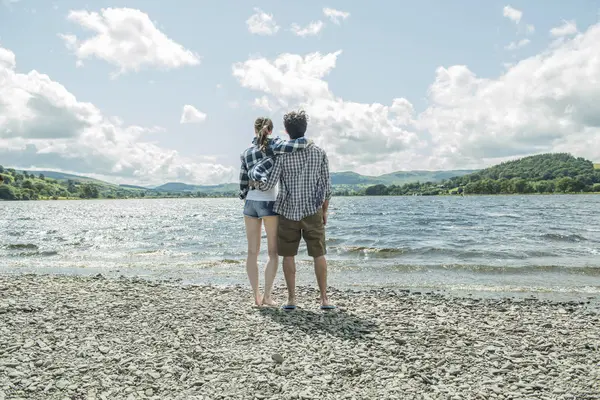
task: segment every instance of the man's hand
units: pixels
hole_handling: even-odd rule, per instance
[[[327,215],[329,203],[329,201],[328,199],[324,201],[324,202],[321,209],[322,210],[323,218],[323,224],[326,225],[327,223]]]

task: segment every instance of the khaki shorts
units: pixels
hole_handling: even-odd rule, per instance
[[[279,256],[288,257],[297,256],[301,238],[303,238],[307,246],[308,255],[315,258],[326,255],[325,234],[325,227],[323,223],[323,213],[321,209],[315,214],[306,217],[300,221],[289,220],[280,214],[278,229],[278,252]]]

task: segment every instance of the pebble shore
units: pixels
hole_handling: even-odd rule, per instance
[[[319,311],[316,290],[300,287],[297,311],[252,307],[248,290],[242,287],[224,288],[184,285],[173,282],[153,282],[134,278],[76,277],[28,275],[0,275],[0,400],[17,399],[103,400],[122,399],[447,399],[600,399],[600,316],[584,302],[559,303],[537,300],[451,298],[443,295],[384,289],[362,292],[332,290],[331,299],[339,308],[335,311]],[[276,299],[284,301],[284,288],[277,288]]]

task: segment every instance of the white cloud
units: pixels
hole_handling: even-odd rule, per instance
[[[253,106],[256,108],[262,109],[271,112],[274,110],[274,106],[271,105],[271,102],[267,96],[262,96],[262,97],[254,99]]]
[[[70,11],[68,15],[69,20],[78,24],[82,27],[95,33],[93,37],[85,39],[78,39],[75,35],[67,34],[60,34],[68,48],[74,52],[79,62],[92,57],[98,58],[120,68],[113,76],[132,71],[136,72],[145,67],[153,67],[163,69],[173,69],[188,66],[198,65],[200,61],[199,56],[181,45],[173,41],[157,28],[146,13],[136,9],[124,8],[106,8],[99,12],[77,11]]]
[[[506,17],[517,24],[520,23],[523,13],[519,10],[514,8],[509,5],[508,5],[504,7],[503,12],[503,16]]]
[[[192,105],[184,105],[180,122],[181,124],[200,123],[205,121],[207,117],[206,114],[198,110]]]
[[[160,128],[147,128],[126,125],[117,118],[105,116],[94,104],[80,101],[62,85],[49,77],[34,70],[26,74],[15,71],[14,56],[9,50],[0,48],[1,59],[0,66],[0,79],[2,83],[0,94],[0,158],[3,164],[23,168],[34,167],[94,174],[115,181],[146,184],[162,183],[171,180],[205,183],[235,181],[236,168],[222,166],[209,159],[190,159],[182,156],[176,151],[160,147],[143,139],[145,134],[160,131]]]
[[[277,33],[280,28],[277,24],[272,14],[268,14],[258,8],[254,8],[255,14],[251,15],[246,22],[249,32],[253,34],[262,35],[273,35]]]
[[[321,32],[324,26],[323,22],[319,20],[319,21],[312,22],[308,25],[306,27],[302,27],[297,24],[292,24],[291,31],[296,35],[302,37],[310,36],[314,36]]]
[[[408,99],[395,98],[390,105],[359,103],[343,99],[332,93],[325,78],[336,65],[341,52],[325,54],[315,53],[305,55],[283,54],[273,60],[255,58],[233,65],[233,74],[244,87],[262,93],[256,104],[283,104],[285,109],[303,107],[310,115],[309,134],[328,151],[333,168],[337,170],[349,169],[371,174],[401,169],[476,168],[519,156],[543,152],[564,151],[593,160],[600,160],[600,77],[600,24],[591,27],[584,33],[550,47],[541,53],[507,66],[506,72],[496,78],[479,78],[465,66],[439,67],[428,91],[428,107],[417,114]]]
[[[563,21],[563,24],[550,30],[551,35],[555,37],[561,37],[574,35],[578,33],[578,30],[575,21],[571,20],[572,21]]]
[[[512,42],[509,45],[505,46],[505,49],[510,50],[515,50],[523,47],[529,44],[531,40],[527,39],[521,39],[523,40]]]
[[[330,8],[323,8],[323,12],[325,16],[329,18],[332,22],[339,25],[340,24],[342,20],[346,20],[350,15],[350,13]]]
[[[11,51],[0,47],[0,68],[13,69],[14,69],[16,65],[16,61],[14,53]]]
[[[245,87],[263,92],[270,96],[263,96],[254,102],[258,105],[277,103],[286,108],[301,106],[310,114],[311,122],[310,134],[320,144],[328,149],[333,169],[352,169],[361,165],[372,170],[385,167],[378,164],[382,157],[406,159],[407,151],[417,148],[422,145],[416,134],[405,129],[411,120],[412,105],[403,99],[395,99],[391,106],[347,102],[333,95],[323,78],[334,68],[341,51],[328,54],[313,53],[303,56],[283,53],[274,62],[263,58],[253,59],[233,65],[233,74]]]

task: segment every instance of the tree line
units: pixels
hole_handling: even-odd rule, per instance
[[[455,177],[439,182],[417,182],[400,185],[387,185],[379,184],[360,189],[334,188],[334,195],[343,196],[426,195],[424,196],[455,194],[494,194],[563,193],[600,192],[600,170],[590,161],[564,153],[556,153],[526,157],[519,160],[505,162],[477,172],[459,177]],[[166,192],[154,190],[135,189],[93,182],[82,182],[74,180],[60,181],[48,178],[41,174],[37,175],[0,166],[0,200],[78,199],[92,199],[103,198],[114,199],[137,198],[224,197],[238,197],[236,192]]]
[[[48,200],[71,199],[117,199],[140,198],[169,198],[206,197],[237,197],[237,193],[217,192],[210,193],[196,192],[168,192],[152,190],[137,189],[105,184],[101,182],[83,182],[76,180],[57,180],[46,177],[42,174],[35,174],[24,171],[18,171],[14,169],[0,166],[0,200]]]
[[[494,194],[565,193],[600,193],[600,170],[590,161],[564,153],[544,154],[502,163],[475,173],[438,182],[411,183],[399,186],[372,185],[364,190],[364,195],[433,195],[456,194]]]

